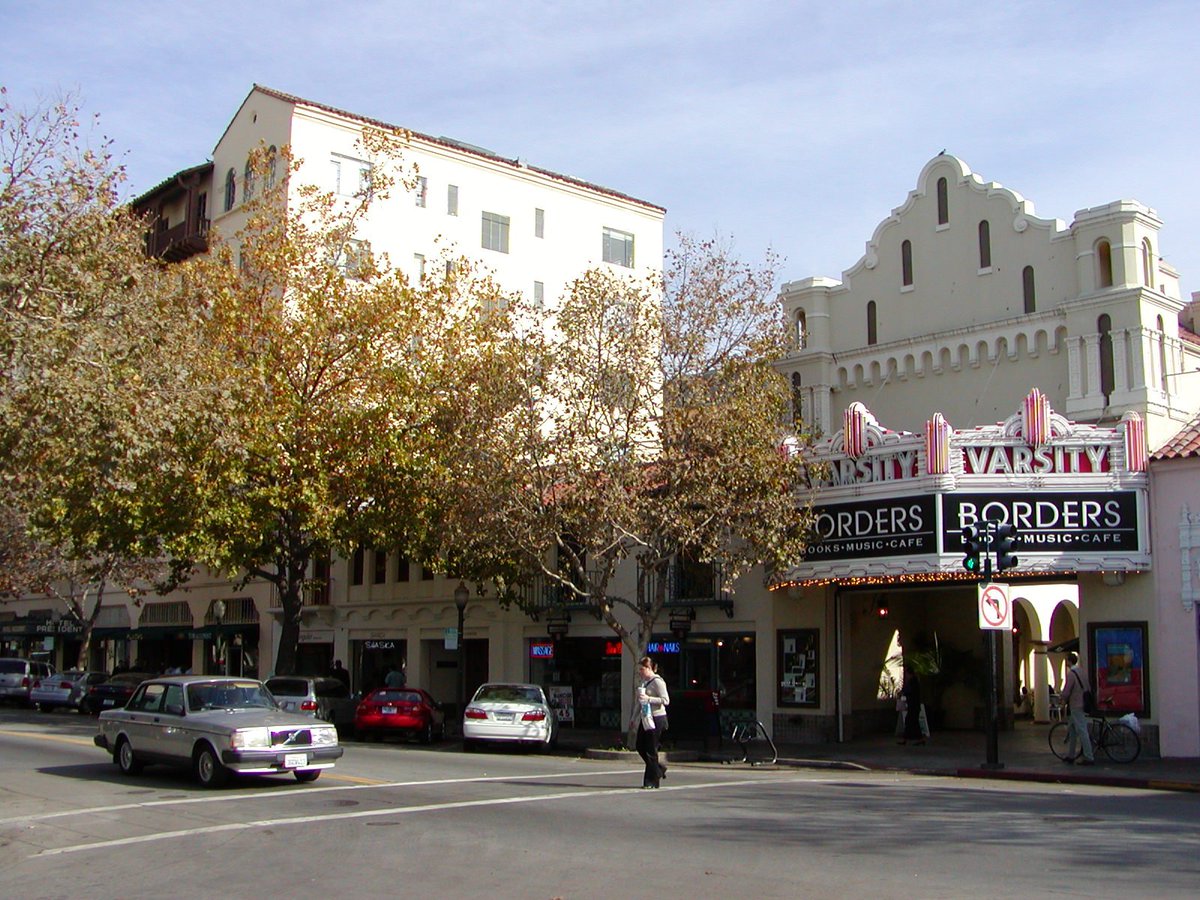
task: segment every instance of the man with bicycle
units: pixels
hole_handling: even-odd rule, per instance
[[[1090,739],[1087,726],[1084,693],[1091,690],[1086,674],[1079,664],[1078,653],[1070,652],[1067,657],[1069,667],[1061,694],[1061,698],[1069,713],[1067,752],[1064,762],[1069,764],[1078,760],[1079,765],[1094,765],[1094,752]],[[1075,743],[1077,736],[1080,743],[1081,757],[1077,757],[1075,750]]]

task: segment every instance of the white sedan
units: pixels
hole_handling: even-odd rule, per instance
[[[546,748],[554,746],[558,738],[558,720],[541,687],[533,684],[509,683],[487,683],[480,687],[464,711],[463,726],[464,750],[470,750],[482,742],[507,742]]]

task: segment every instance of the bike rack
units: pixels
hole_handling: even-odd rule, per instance
[[[757,720],[751,723],[743,723],[734,725],[731,731],[731,738],[740,746],[742,753],[741,762],[748,763],[753,766],[762,765],[774,765],[778,759],[778,752],[776,747],[761,721]],[[751,761],[749,757],[749,745],[759,737],[767,742],[771,752],[771,759],[767,759]]]

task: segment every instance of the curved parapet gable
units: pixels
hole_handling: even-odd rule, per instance
[[[862,257],[842,273],[843,284],[851,280],[856,272],[874,269],[878,263],[878,250],[884,232],[890,227],[898,224],[920,199],[929,195],[936,185],[937,173],[949,169],[954,183],[968,186],[977,193],[988,198],[999,197],[1007,201],[1012,210],[1011,226],[1016,233],[1023,233],[1031,226],[1044,230],[1052,237],[1070,236],[1069,226],[1062,219],[1037,217],[1034,204],[1019,193],[996,182],[986,182],[976,174],[959,158],[944,153],[931,159],[923,168],[917,180],[917,187],[909,192],[904,203],[892,210],[889,216],[877,225]]]

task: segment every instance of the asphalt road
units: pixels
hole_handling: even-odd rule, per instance
[[[505,898],[728,897],[1195,897],[1200,880],[1200,801],[1196,795],[1108,788],[993,782],[862,772],[676,764],[660,791],[641,791],[639,766],[510,752],[463,754],[452,743],[432,750],[401,744],[349,744],[342,762],[309,786],[285,777],[236,781],[224,790],[203,791],[184,773],[158,768],[125,778],[90,739],[95,727],[89,719],[0,709],[0,894],[6,897],[390,897],[425,896]]]

